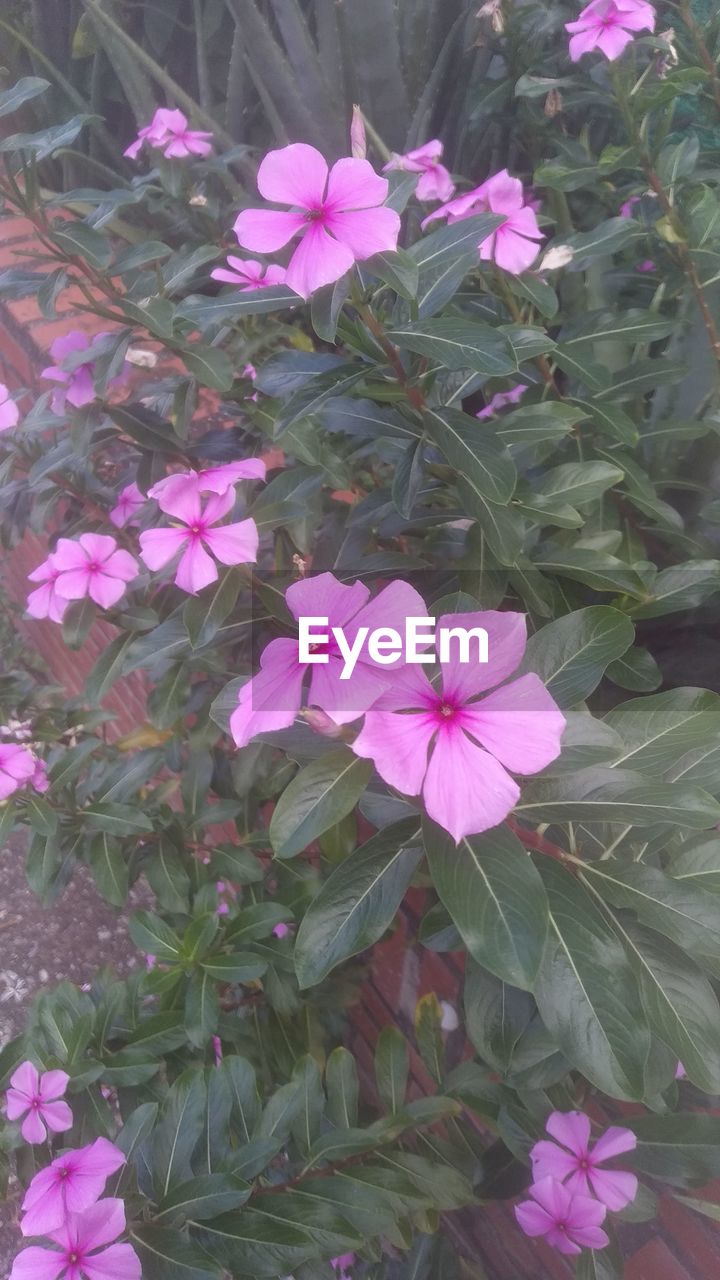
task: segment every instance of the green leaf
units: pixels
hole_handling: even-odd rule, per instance
[[[607,677],[622,688],[636,692],[654,692],[663,681],[662,673],[657,663],[648,650],[635,646],[627,651],[623,656],[611,662],[606,671]]]
[[[354,1056],[341,1045],[332,1051],[326,1062],[325,1081],[327,1096],[327,1116],[336,1128],[353,1128],[357,1123],[359,1087],[358,1076]]]
[[[218,992],[214,979],[203,967],[203,971],[196,971],[191,974],[187,989],[185,1003],[185,1025],[190,1043],[199,1048],[203,1048],[217,1029],[220,1012]]]
[[[626,1158],[636,1170],[675,1185],[700,1184],[720,1176],[720,1118],[707,1113],[680,1113],[669,1115],[650,1115],[633,1118],[628,1125],[637,1136],[638,1144],[632,1155]]]
[[[624,744],[624,751],[615,763],[619,766],[638,770],[645,774],[660,777],[677,762],[684,752],[716,743],[720,732],[720,696],[716,693],[696,688],[677,688],[651,696],[629,700],[610,711],[604,721],[618,733]]]
[[[163,1199],[176,1187],[192,1178],[191,1157],[202,1132],[207,1096],[203,1068],[197,1067],[186,1071],[173,1083],[163,1107],[161,1118],[153,1134],[152,1155],[152,1167],[153,1183],[159,1197]]]
[[[437,892],[452,918],[470,955],[500,978],[524,989],[531,988],[540,963],[547,935],[548,921],[547,901],[539,875],[519,840],[503,825],[481,836],[465,837],[456,844],[450,835],[435,824],[427,821],[423,828],[426,853]]]
[[[101,703],[117,679],[122,675],[127,653],[135,638],[132,631],[118,636],[103,649],[86,679],[85,694],[89,702]]]
[[[449,261],[453,261],[465,254],[473,253],[477,262],[477,246],[492,233],[503,221],[502,216],[486,213],[481,213],[435,231],[416,242],[409,251],[419,265],[422,279],[425,275],[443,268]]]
[[[633,618],[644,620],[698,607],[720,589],[720,560],[695,560],[663,570],[657,575],[651,590],[646,593],[646,602],[631,607]]]
[[[160,1202],[156,1219],[179,1217],[196,1221],[201,1221],[238,1208],[248,1200],[252,1192],[251,1185],[226,1173],[215,1173],[194,1178],[175,1187],[171,1193]]]
[[[51,156],[56,152],[71,145],[77,138],[86,124],[95,118],[91,115],[79,114],[65,122],[34,133],[24,133],[8,136],[0,140],[0,153],[30,151],[38,162]]]
[[[251,952],[240,952],[231,954],[220,954],[214,955],[203,961],[200,967],[214,979],[220,982],[239,983],[246,983],[251,982],[262,976],[267,971],[267,962]]]
[[[720,823],[720,806],[701,788],[684,784],[661,782],[650,784],[637,772],[607,768],[583,769],[568,778],[560,778],[528,785],[515,811],[519,816],[540,822],[582,822],[586,824],[605,822],[632,824],[642,827],[664,822],[702,830]]]
[[[482,1059],[494,1070],[504,1075],[510,1070],[514,1048],[533,1016],[535,1007],[532,997],[526,992],[504,982],[481,966],[468,960],[464,986],[464,1003],[467,1033]]]
[[[177,1231],[150,1225],[143,1225],[132,1230],[130,1236],[131,1242],[136,1249],[142,1266],[143,1280],[221,1280],[221,1269],[199,1249],[189,1241],[186,1236]]]
[[[144,910],[139,910],[130,917],[128,928],[131,938],[137,947],[146,954],[155,955],[159,960],[173,963],[179,961],[182,945],[180,939],[160,917]]]
[[[280,285],[243,293],[234,288],[216,297],[201,295],[191,295],[182,301],[176,311],[177,317],[188,322],[190,326],[204,332],[214,325],[225,325],[241,319],[245,316],[264,314],[301,305],[303,300],[285,285]]]
[[[641,1005],[636,980],[623,947],[597,906],[569,872],[545,860],[541,874],[548,894],[550,911],[550,936],[535,988],[535,995],[542,1020],[566,1058],[599,1088],[614,1098],[638,1099],[643,1097],[645,1064],[650,1047],[650,1038]]]
[[[398,511],[406,520],[410,519],[414,507],[424,478],[424,459],[422,442],[414,439],[406,448],[396,465],[391,490],[393,503]]]
[[[395,1026],[386,1026],[381,1031],[376,1043],[374,1063],[375,1076],[378,1094],[387,1111],[392,1114],[397,1114],[402,1111],[406,1096],[409,1071],[409,1047],[404,1035]]]
[[[644,228],[632,218],[625,218],[617,216],[600,222],[590,231],[572,234],[564,238],[564,243],[573,248],[575,255],[574,266],[597,260],[626,248],[628,244],[644,235]]]
[[[566,402],[547,401],[536,405],[528,405],[504,415],[493,424],[493,432],[497,439],[508,445],[530,445],[563,440],[571,432],[573,427],[584,418],[584,414],[580,409]]]
[[[532,560],[536,569],[578,581],[594,590],[601,592],[619,592],[646,599],[648,593],[641,575],[613,555],[600,555],[595,551],[580,547],[542,549]],[[632,613],[635,618],[641,610],[633,606]]]
[[[570,707],[585,700],[595,690],[609,664],[627,651],[634,639],[634,627],[626,615],[608,606],[596,605],[571,613],[548,624],[529,638],[520,672],[532,671],[538,674],[560,707]]]
[[[477,488],[462,476],[458,476],[457,487],[463,508],[474,518],[485,542],[491,553],[500,565],[511,567],[515,565],[521,553],[525,539],[525,524],[522,517],[527,511],[516,502],[510,507],[502,506],[486,499]]]
[[[127,900],[129,885],[129,877],[128,866],[121,847],[113,837],[104,832],[93,839],[90,848],[90,865],[94,880],[102,896],[115,907],[123,907]]]
[[[227,352],[217,348],[197,344],[190,348],[186,348],[180,353],[187,370],[203,385],[223,392],[231,390],[234,380],[234,370],[230,357]]]
[[[292,1134],[303,1155],[308,1156],[314,1142],[321,1130],[325,1106],[325,1100],[320,1069],[312,1055],[306,1054],[298,1060],[293,1070],[293,1081],[298,1082],[300,1095],[300,1105],[292,1125]]]
[[[99,270],[103,270],[108,267],[113,254],[112,245],[109,239],[85,223],[78,221],[68,221],[53,231],[52,238],[56,244],[65,254],[80,258]]]
[[[388,330],[387,337],[403,350],[408,350],[428,358],[443,368],[454,370],[470,370],[486,376],[501,376],[516,372],[518,367],[513,348],[506,337],[491,326],[480,322],[450,317],[441,317]]]
[[[248,1143],[256,1128],[260,1115],[261,1109],[257,1086],[255,1071],[251,1063],[246,1059],[236,1055],[229,1055],[224,1058],[219,1069],[227,1079],[232,1099],[233,1114],[238,1123],[242,1144]]]
[[[150,451],[184,456],[183,446],[176,436],[171,423],[140,403],[129,402],[122,405],[111,405],[106,406],[108,415],[122,431],[143,448]]]
[[[275,434],[280,435],[296,422],[315,413],[329,400],[336,396],[341,395],[367,376],[367,367],[347,362],[312,378],[290,396],[275,422]]]
[[[230,568],[221,574],[217,582],[200,594],[190,598],[184,607],[183,618],[193,648],[198,648],[211,642],[224,622],[234,609],[241,586],[241,580],[237,570]]]
[[[293,858],[354,808],[372,773],[372,764],[356,756],[346,747],[324,754],[300,771],[282,794],[273,813],[268,831],[276,858]]]
[[[624,473],[621,469],[602,462],[583,462],[581,463],[566,463],[546,471],[534,488],[535,493],[574,505],[579,505],[599,498],[606,490],[622,481]]]
[[[71,602],[64,614],[62,622],[62,635],[64,644],[70,649],[76,650],[82,648],[86,641],[97,616],[97,609],[94,603],[88,596],[81,600]]]
[[[516,470],[509,453],[475,420],[468,415],[451,409],[439,411],[427,410],[424,415],[426,429],[433,442],[467,485],[481,498],[494,503],[505,504],[511,497],[516,483]]]
[[[79,812],[89,828],[120,837],[153,831],[153,824],[148,816],[131,807],[113,803],[101,803],[93,801]]]
[[[419,276],[419,268],[416,260],[406,250],[398,249],[397,251],[377,254],[362,263],[362,269],[377,277],[387,284],[400,296],[410,301],[414,301],[417,295]]]
[[[22,78],[11,87],[0,94],[0,117],[13,113],[26,102],[46,92],[51,87],[48,81],[38,77],[31,76]]]
[[[301,989],[315,985],[342,961],[370,946],[380,938],[392,921],[421,857],[419,824],[416,818],[406,818],[377,833],[332,872],[309,907],[301,923],[297,936],[294,955],[296,972]]]

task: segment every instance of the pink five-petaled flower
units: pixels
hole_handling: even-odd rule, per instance
[[[135,514],[145,503],[145,498],[134,481],[133,482],[123,488],[118,496],[117,505],[109,512],[109,519],[117,527],[123,527],[129,524],[136,523]]]
[[[239,286],[241,291],[246,292],[284,284],[286,275],[285,269],[277,265],[266,265],[254,259],[242,259],[236,256],[228,255],[227,260],[228,268],[215,268],[211,274],[213,279]]]
[[[162,509],[182,522],[182,526],[152,529],[140,534],[141,557],[150,570],[162,569],[178,552],[182,552],[175,578],[176,585],[192,595],[219,578],[214,558],[225,565],[256,562],[259,538],[255,520],[249,519],[223,526],[217,524],[235,505],[235,492],[229,487],[224,493],[211,495],[203,509],[197,489],[176,494],[166,492],[163,496]]]
[[[338,725],[349,723],[363,714],[391,684],[396,677],[400,656],[393,666],[376,664],[363,650],[350,679],[340,680],[343,663],[338,645],[332,635],[332,628],[342,628],[348,645],[353,644],[360,628],[390,627],[404,631],[406,618],[425,615],[425,606],[418,592],[406,583],[398,580],[391,582],[370,602],[369,589],[361,583],[342,584],[329,571],[292,584],[286,591],[285,601],[294,617],[328,618],[327,632],[330,638],[324,649],[328,663],[301,663],[298,639],[279,638],[269,642],[261,656],[259,673],[240,689],[238,706],[230,720],[231,733],[238,747],[244,746],[259,733],[278,730],[292,724],[303,703],[303,681],[309,669],[312,673],[306,703],[319,707]],[[312,651],[320,653],[319,643]]]
[[[26,606],[28,614],[35,619],[47,618],[55,622],[61,622],[70,602],[57,594],[56,586],[61,570],[56,565],[52,554],[47,559],[28,575],[28,580],[42,584],[28,595]]]
[[[4,431],[16,426],[19,420],[19,411],[15,401],[10,398],[9,388],[0,382],[0,431]]]
[[[264,480],[266,475],[266,464],[259,458],[250,458],[207,469],[175,473],[165,477],[156,483],[148,492],[148,496],[155,499],[162,510],[172,514],[172,506],[167,507],[167,500],[172,504],[185,497],[200,493],[211,493],[222,495],[241,480]]]
[[[49,1165],[34,1176],[26,1192],[22,1206],[24,1214],[21,1224],[21,1230],[24,1236],[44,1235],[61,1227],[69,1213],[82,1213],[97,1201],[101,1195],[108,1177],[125,1163],[126,1158],[119,1148],[105,1138],[100,1137],[85,1147],[64,1151]]]
[[[63,1280],[141,1280],[141,1262],[130,1243],[112,1243],[125,1230],[125,1208],[121,1199],[107,1198],[92,1205],[83,1212],[68,1214],[66,1221],[50,1232],[50,1240],[60,1248],[50,1249],[34,1246],[24,1250],[16,1257],[9,1280],[58,1280],[61,1275]]]
[[[84,533],[76,540],[60,538],[52,557],[53,567],[59,569],[60,573],[54,583],[55,594],[68,602],[88,597],[102,608],[110,608],[118,602],[125,592],[126,585],[138,575],[137,561],[126,551],[118,548],[115,537],[93,533]]]
[[[401,224],[399,214],[383,205],[388,193],[388,181],[376,174],[368,161],[349,157],[338,160],[329,172],[324,157],[311,145],[296,143],[268,153],[258,170],[258,190],[266,200],[291,206],[291,211],[248,209],[240,212],[234,227],[239,243],[250,250],[263,253],[279,250],[298,234],[302,236],[286,271],[286,284],[303,298],[308,298],[316,289],[339,280],[354,264],[382,251],[395,251]]]
[[[520,274],[530,267],[539,252],[538,242],[545,238],[539,227],[534,209],[526,202],[522,182],[509,174],[507,170],[502,170],[489,178],[477,188],[441,206],[423,221],[423,228],[436,219],[447,217],[449,224],[487,211],[506,217],[502,225],[481,241],[478,247],[481,260],[492,260],[501,268],[513,274]]]
[[[569,50],[571,60],[576,62],[586,53],[599,49],[611,62],[619,57],[638,31],[645,30],[654,31],[656,16],[654,7],[645,0],[592,0],[581,12],[576,21],[565,24],[565,28],[571,35]]]
[[[612,1211],[621,1210],[636,1197],[638,1184],[636,1176],[628,1172],[608,1170],[599,1167],[611,1158],[636,1147],[637,1139],[631,1131],[625,1128],[612,1126],[591,1147],[590,1142],[591,1125],[588,1116],[582,1112],[552,1112],[546,1123],[546,1130],[555,1141],[542,1140],[535,1144],[530,1153],[535,1181],[550,1177],[564,1183],[571,1192],[586,1196],[593,1194]]]
[[[415,193],[420,201],[448,201],[454,193],[455,185],[447,168],[440,163],[443,152],[443,143],[439,140],[435,139],[403,155],[394,155],[384,167],[383,171],[400,170],[421,174]]]
[[[125,150],[124,155],[129,158],[136,159],[145,142],[156,148],[161,148],[166,158],[184,158],[190,155],[205,157],[212,151],[212,133],[188,129],[188,118],[178,109],[158,108],[150,124],[140,129],[136,140]]]
[[[42,377],[59,384],[52,397],[52,411],[59,415],[65,414],[66,402],[76,408],[80,408],[94,401],[96,396],[93,380],[95,358],[92,349],[108,337],[108,333],[99,333],[90,338],[82,331],[74,330],[52,341],[49,354],[59,363],[42,369]],[[89,354],[87,360],[77,364],[71,369],[63,369],[60,363],[76,353],[85,351]],[[126,369],[108,383],[108,388],[122,385],[126,376]]]
[[[31,784],[35,772],[36,764],[35,759],[28,748],[15,743],[0,743],[0,801],[4,800],[26,785]]]
[[[494,395],[485,407],[476,413],[476,418],[480,420],[485,420],[493,417],[498,410],[508,405],[517,404],[528,388],[522,384],[518,384],[506,392],[500,392]]]
[[[607,1211],[604,1204],[587,1196],[575,1193],[555,1179],[548,1177],[530,1187],[528,1192],[532,1198],[515,1206],[515,1216],[524,1233],[531,1237],[544,1236],[548,1244],[564,1254],[579,1255],[584,1247],[597,1250],[609,1245],[609,1238],[600,1225],[604,1221]]]
[[[14,1121],[24,1117],[20,1132],[25,1141],[31,1144],[38,1144],[45,1141],[48,1129],[55,1133],[64,1132],[73,1126],[72,1111],[67,1103],[62,1100],[69,1082],[69,1076],[61,1070],[48,1071],[41,1075],[31,1062],[25,1061],[12,1075],[6,1098],[8,1119]]]
[[[452,661],[442,664],[442,686],[437,690],[420,668],[409,666],[395,673],[391,689],[366,713],[364,725],[351,747],[360,757],[372,759],[381,778],[407,795],[422,795],[428,815],[459,842],[466,835],[480,833],[501,823],[519,800],[519,787],[509,773],[533,774],[558,757],[565,719],[537,675],[527,673],[478,701],[478,696],[507,679],[518,667],[526,646],[526,617],[520,613],[489,611],[440,617],[436,628],[483,628],[487,634],[489,662],[460,662],[459,645],[451,649]]]

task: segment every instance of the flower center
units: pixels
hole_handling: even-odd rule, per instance
[[[58,1171],[58,1176],[60,1180],[65,1180],[69,1175],[69,1169],[66,1167],[61,1167]]]
[[[39,1109],[41,1104],[41,1100],[37,1097],[33,1097],[31,1104],[31,1108],[35,1110]]]
[[[101,565],[96,561],[89,561],[87,567],[87,571],[89,574],[93,574],[101,572]]]
[[[205,523],[197,521],[189,526],[189,532],[195,537],[199,537],[203,535],[205,531]]]
[[[78,1252],[74,1251],[68,1255],[68,1261],[72,1264],[76,1264],[80,1261],[80,1256]]]
[[[320,222],[324,220],[325,212],[324,207],[312,210],[307,210],[304,215],[304,220],[308,223]]]
[[[456,708],[447,702],[440,703],[439,711],[440,715],[448,719],[455,715]]]

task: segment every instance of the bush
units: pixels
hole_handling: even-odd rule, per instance
[[[435,141],[393,157],[375,130],[353,115],[352,156],[331,170],[306,140],[269,153],[258,170],[260,197],[243,191],[248,157],[212,138],[207,121],[161,107],[128,145],[136,176],[113,186],[48,193],[48,166],[88,128],[86,114],[4,140],[3,201],[35,224],[39,257],[0,276],[4,296],[34,294],[50,319],[69,288],[79,291],[100,332],[67,334],[51,347],[41,396],[0,394],[2,539],[8,549],[30,528],[52,530],[49,557],[31,576],[28,612],[62,627],[66,645],[80,651],[98,615],[115,628],[80,700],[42,712],[22,679],[13,712],[30,712],[30,740],[9,721],[0,751],[1,831],[28,830],[28,881],[50,906],[82,863],[117,908],[142,876],[155,902],[130,916],[130,935],[147,964],[125,983],[102,971],[87,992],[65,984],[37,1000],[24,1035],[1,1050],[0,1075],[11,1090],[1,1149],[24,1189],[23,1232],[56,1241],[68,1266],[108,1244],[117,1273],[146,1280],[345,1275],[364,1280],[465,1274],[438,1215],[495,1198],[516,1198],[518,1228],[577,1258],[579,1278],[623,1275],[615,1224],[653,1216],[655,1190],[672,1195],[720,1173],[718,1120],[692,1110],[720,1089],[718,693],[689,686],[715,618],[720,564],[715,558],[719,212],[710,128],[720,93],[713,52],[687,5],[674,31],[642,0],[590,10],[567,58],[568,7],[490,3],[462,18],[493,70],[467,122],[483,139],[465,174],[447,172]],[[347,1013],[362,996],[363,956],[393,925],[411,888],[423,893],[417,944],[465,958],[464,1025],[472,1050],[459,1061],[446,1037],[453,1015],[432,995],[419,1002],[413,1045],[392,1025],[377,1038],[373,1098],[342,1040]],[[136,670],[149,677],[148,722],[116,741],[106,731],[105,695]],[[26,76],[0,99],[5,116],[43,97],[48,82]],[[397,657],[410,618],[425,620],[414,663]],[[691,633],[695,645],[679,682],[666,655]],[[411,1049],[425,1063],[426,1093],[408,1087]],[[436,622],[443,671],[429,667],[431,618]],[[21,1253],[14,1280],[48,1261]],[[467,657],[446,635],[450,628],[470,631]]]

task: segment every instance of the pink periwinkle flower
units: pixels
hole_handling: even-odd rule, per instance
[[[518,404],[528,387],[522,384],[518,384],[506,392],[500,392],[494,395],[485,407],[476,413],[476,419],[485,420],[492,418],[496,414],[498,410],[509,405]]]
[[[441,663],[442,685],[436,689],[420,667],[408,666],[394,674],[393,685],[366,714],[364,725],[351,747],[360,757],[372,759],[379,774],[388,784],[409,795],[422,795],[427,813],[458,842],[466,835],[479,833],[502,823],[517,802],[521,791],[509,772],[532,775],[558,757],[565,718],[536,674],[528,673],[480,698],[488,690],[506,680],[519,665],[526,646],[526,620],[521,613],[489,611],[440,617],[437,632],[450,627],[483,628],[487,634],[489,662],[460,662],[459,646],[453,650],[450,663]]]
[[[64,1151],[49,1165],[34,1176],[26,1192],[22,1205],[24,1216],[20,1224],[23,1236],[45,1235],[60,1228],[70,1213],[81,1213],[90,1208],[100,1197],[108,1177],[125,1163],[126,1158],[119,1148],[105,1138],[99,1137],[92,1143],[83,1147]]]
[[[141,1280],[141,1265],[139,1257],[129,1243],[113,1243],[126,1228],[125,1209],[122,1199],[106,1198],[78,1213],[70,1213],[62,1224],[50,1231],[49,1238],[57,1248],[29,1247],[16,1256],[9,1280],[58,1280],[62,1275],[62,1280]]]
[[[242,259],[233,255],[227,255],[228,268],[215,268],[211,273],[212,278],[238,286],[240,291],[247,292],[284,284],[286,275],[285,269],[277,265],[266,265],[254,259]]]
[[[50,348],[50,354],[57,363],[42,370],[42,377],[59,384],[52,396],[52,411],[60,416],[66,412],[66,402],[78,409],[94,401],[96,397],[93,379],[95,358],[92,349],[108,337],[108,333],[99,333],[91,337],[82,331],[74,330],[55,339]],[[76,353],[88,351],[88,359],[70,369],[62,368],[62,362]],[[127,375],[126,369],[107,384],[109,388],[122,385]]]
[[[588,1116],[584,1112],[574,1111],[565,1113],[557,1111],[551,1114],[546,1123],[546,1130],[555,1141],[542,1140],[535,1144],[530,1153],[534,1177],[537,1182],[549,1177],[564,1183],[571,1192],[586,1196],[593,1194],[612,1211],[620,1210],[633,1200],[637,1194],[638,1180],[632,1173],[601,1168],[609,1159],[636,1148],[637,1137],[627,1128],[612,1126],[591,1146],[590,1139],[591,1126]]]
[[[355,1264],[355,1254],[350,1252],[331,1259],[331,1267],[335,1270],[336,1274],[337,1280],[351,1280],[349,1269]]]
[[[0,743],[0,801],[6,800],[10,796],[32,782],[35,773],[36,761],[30,750],[25,746],[14,743]]]
[[[61,622],[69,602],[58,595],[56,586],[61,570],[55,563],[54,556],[50,555],[47,559],[28,575],[28,581],[41,583],[39,587],[28,595],[26,609],[29,615],[37,620],[47,618],[55,622]]]
[[[171,513],[171,507],[166,506],[167,500],[172,504],[187,497],[202,493],[226,494],[235,484],[243,480],[264,480],[266,475],[266,464],[259,458],[249,458],[198,471],[177,472],[165,477],[149,489],[148,496],[155,499],[162,510]]]
[[[394,170],[402,170],[421,174],[415,193],[420,201],[449,201],[455,191],[455,185],[448,170],[441,162],[443,151],[443,143],[439,140],[435,139],[403,155],[394,155],[384,167],[383,172]]]
[[[590,1197],[575,1193],[555,1179],[548,1177],[530,1187],[529,1194],[532,1198],[515,1206],[515,1216],[524,1234],[533,1237],[543,1236],[549,1244],[563,1254],[579,1255],[584,1247],[597,1250],[609,1245],[609,1238],[600,1225],[604,1221],[607,1211],[605,1205]]]
[[[646,259],[636,265],[635,270],[640,273],[651,273],[657,271],[657,265],[654,260]]]
[[[677,1066],[675,1072],[675,1079],[679,1080],[687,1078],[686,1070],[682,1062],[678,1060]]]
[[[445,218],[452,223],[486,211],[505,216],[505,222],[478,244],[481,261],[494,261],[502,269],[514,274],[520,274],[531,266],[539,251],[538,242],[545,238],[538,225],[535,211],[526,200],[522,182],[504,169],[489,178],[477,188],[441,206],[423,221],[423,228],[436,219]]]
[[[626,218],[632,218],[635,206],[641,201],[641,197],[638,195],[633,195],[623,202],[619,209],[619,216]]]
[[[0,431],[4,431],[16,426],[19,421],[19,410],[14,400],[10,396],[9,388],[0,382]]]
[[[118,603],[125,592],[127,584],[138,575],[137,561],[126,551],[118,548],[115,537],[93,533],[84,533],[77,540],[60,538],[52,557],[53,567],[61,571],[53,584],[55,593],[62,599],[69,601],[81,599],[87,596],[102,608],[109,608]]]
[[[263,253],[276,252],[298,235],[302,236],[286,271],[286,284],[303,298],[308,298],[316,289],[339,280],[354,264],[378,253],[396,249],[401,224],[399,214],[383,205],[388,193],[388,181],[377,175],[368,161],[349,157],[338,160],[329,172],[324,157],[311,145],[296,143],[268,153],[258,170],[258,190],[265,200],[291,206],[291,212],[249,208],[240,213],[234,225],[239,244],[253,251]]]
[[[360,628],[394,627],[404,631],[407,616],[425,616],[425,606],[418,592],[406,583],[398,580],[391,582],[371,601],[368,587],[358,581],[349,586],[340,582],[330,572],[293,583],[286,591],[285,601],[293,617],[327,617],[329,641],[325,649],[328,659],[326,664],[301,662],[298,641],[293,638],[278,638],[269,643],[261,656],[259,673],[240,689],[238,706],[230,720],[231,732],[237,746],[245,746],[256,734],[285,728],[294,722],[303,702],[303,683],[309,670],[311,677],[306,703],[320,707],[336,724],[350,723],[364,713],[392,683],[401,660],[399,656],[394,666],[376,664],[363,650],[350,679],[340,680],[343,662],[331,628],[342,628],[348,644],[353,644]]]
[[[255,520],[249,519],[222,526],[218,524],[235,504],[234,490],[230,487],[220,494],[211,494],[203,509],[197,489],[177,495],[167,492],[163,494],[161,509],[181,522],[180,526],[152,529],[140,534],[141,557],[150,570],[161,569],[180,552],[181,556],[174,581],[184,591],[194,594],[219,578],[215,560],[225,565],[256,562],[259,537]]]
[[[639,31],[645,30],[654,31],[656,16],[654,7],[645,0],[592,0],[581,12],[577,21],[565,23],[565,28],[571,35],[569,50],[571,60],[576,62],[585,54],[597,50],[601,52],[611,61],[617,59]]]
[[[116,506],[109,512],[109,520],[117,527],[124,527],[128,525],[137,523],[136,513],[144,504],[146,500],[136,483],[132,482],[121,490]]]
[[[281,940],[290,935],[290,927],[284,923],[279,923],[272,929],[272,935]]]
[[[52,1070],[41,1074],[31,1062],[25,1061],[12,1075],[6,1097],[8,1119],[14,1121],[24,1117],[21,1129],[22,1138],[31,1145],[45,1142],[48,1130],[54,1133],[66,1132],[73,1124],[72,1112],[67,1102],[61,1101],[66,1091],[70,1076],[60,1070]]]
[[[136,140],[125,150],[124,155],[129,158],[136,159],[145,143],[162,150],[165,158],[184,158],[191,155],[205,157],[212,152],[212,133],[190,129],[188,119],[181,111],[176,109],[158,108],[150,124],[140,129]]]

